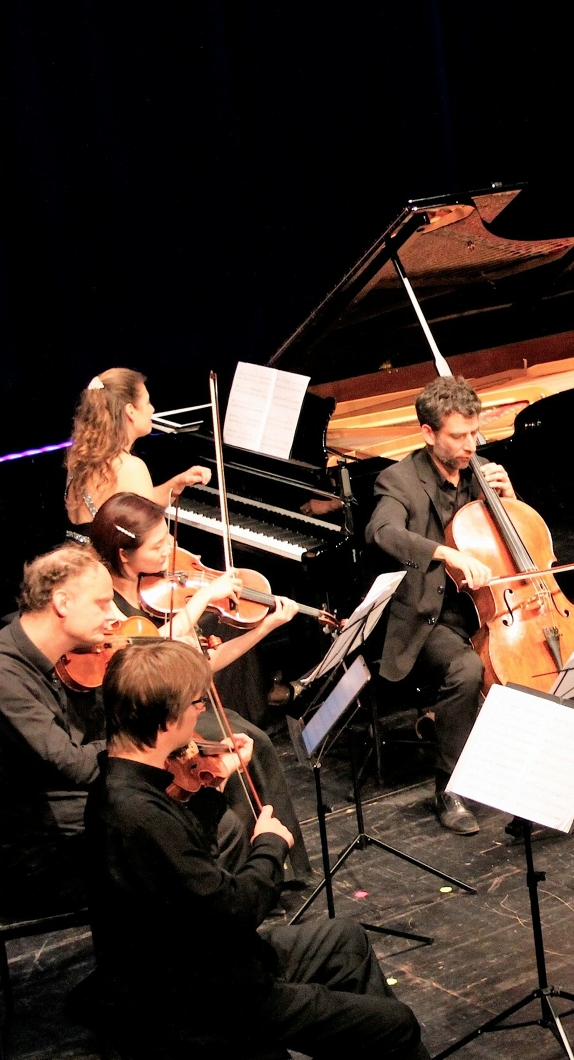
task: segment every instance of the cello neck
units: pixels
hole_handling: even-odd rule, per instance
[[[470,466],[484,495],[485,503],[495,523],[502,538],[516,565],[518,571],[532,570],[536,566],[524,544],[504,506],[502,499],[494,489],[487,483],[482,471],[479,457],[475,454],[471,459]]]

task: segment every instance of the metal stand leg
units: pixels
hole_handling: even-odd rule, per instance
[[[318,817],[324,870],[324,877],[289,923],[296,924],[325,888],[327,894],[327,901],[330,919],[335,917],[332,879],[354,850],[365,850],[372,845],[391,854],[472,894],[476,894],[476,890],[463,882],[444,873],[440,870],[428,865],[366,833],[364,824],[363,809],[357,780],[354,756],[351,743],[351,758],[355,807],[358,833],[351,842],[338,857],[333,867],[330,866],[326,826],[325,809],[322,796],[320,781],[320,764],[314,765]],[[393,929],[364,924],[367,929],[398,936],[429,944],[434,940],[430,937],[418,935]]]
[[[527,821],[522,821],[527,869],[527,876],[538,978],[538,987],[514,1004],[476,1029],[454,1044],[435,1056],[434,1060],[442,1060],[481,1035],[490,1031],[511,1030],[527,1026],[539,1025],[550,1030],[560,1044],[564,1053],[570,1060],[574,1060],[574,1055],[563,1027],[561,1020],[574,1012],[573,1008],[559,1015],[555,1012],[550,999],[554,997],[561,997],[574,1002],[574,994],[553,987],[548,984],[538,894],[538,883],[545,880],[545,873],[534,871],[531,839],[532,823]],[[541,1018],[509,1024],[503,1023],[506,1019],[536,1000],[540,1000]]]

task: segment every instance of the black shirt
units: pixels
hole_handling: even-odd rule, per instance
[[[473,472],[470,467],[460,471],[458,484],[456,486],[444,477],[426,449],[427,459],[437,481],[438,489],[435,496],[436,505],[444,528],[451,522],[455,514],[465,505],[473,500],[471,485]],[[467,637],[476,632],[478,623],[475,608],[468,594],[464,592],[459,593],[452,578],[446,573],[444,601],[439,622]]]
[[[97,756],[104,746],[104,714],[96,696],[90,693],[74,695],[66,690],[55,673],[52,664],[32,643],[17,619],[0,632],[0,828],[3,841],[9,833],[15,837],[22,832],[24,820],[32,814],[35,830],[39,834],[54,830],[75,833],[82,830],[86,788],[98,773]]]
[[[457,511],[465,504],[472,500],[471,482],[473,474],[471,468],[462,469],[459,473],[459,482],[456,486],[443,476],[439,469],[426,450],[428,462],[437,480],[439,490],[436,498],[443,527],[448,525]]]
[[[211,853],[214,830],[226,804],[223,795],[212,789],[203,789],[183,807],[164,793],[172,775],[163,769],[103,754],[100,758],[102,775],[90,790],[86,812],[86,832],[90,868],[92,920],[98,960],[115,997],[143,1014],[150,1003],[173,1026],[191,1014],[199,1036],[221,1019],[221,1002],[224,997],[227,1019],[239,1018],[245,1005],[255,1012],[257,999],[272,989],[275,954],[255,930],[276,902],[282,880],[287,843],[272,833],[256,838],[247,862],[234,877],[219,868]]]
[[[43,893],[45,886],[42,876],[45,869],[54,880],[59,847],[63,841],[77,838],[83,832],[83,816],[88,786],[98,772],[97,756],[104,746],[104,714],[97,693],[74,694],[63,687],[51,663],[34,645],[23,630],[19,618],[15,620],[0,632],[0,859],[2,884],[7,885],[9,876],[16,894],[23,881]]]

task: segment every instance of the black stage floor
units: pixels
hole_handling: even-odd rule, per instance
[[[334,881],[336,915],[435,937],[432,946],[374,933],[370,936],[387,975],[397,980],[396,993],[413,1007],[422,1025],[425,1039],[433,1056],[529,992],[537,985],[534,949],[525,874],[524,846],[503,833],[508,818],[483,806],[477,809],[481,830],[476,836],[461,839],[441,829],[426,804],[432,790],[428,757],[421,750],[398,748],[386,751],[387,783],[378,790],[370,779],[365,786],[364,815],[367,833],[477,888],[476,896],[455,889],[441,893],[442,881],[375,847],[352,854]],[[15,990],[16,1017],[7,1055],[22,1060],[69,1058],[92,1060],[100,1055],[93,1035],[64,1016],[65,993],[93,967],[89,931],[79,930],[9,944],[10,968]],[[574,840],[569,836],[539,832],[533,839],[535,867],[547,873],[539,889],[549,983],[574,993]],[[489,1060],[518,1057],[522,1060],[553,1060],[565,1054],[549,1030],[536,1026],[485,1035],[460,1051],[461,1060]],[[346,847],[357,831],[354,807],[346,801],[350,780],[346,750],[335,748],[322,767],[325,799],[334,809],[327,822],[331,857]],[[299,811],[314,871],[321,878],[321,854],[315,815],[313,778],[305,768],[297,765],[285,734],[276,735]],[[283,903],[291,915],[301,904],[301,892],[285,891]],[[324,896],[320,896],[307,916],[326,916]],[[523,1012],[523,1018],[536,1019],[541,1014],[538,1001]],[[574,1042],[574,1016],[565,1020],[565,1029]],[[564,1010],[569,1004],[558,1000],[556,1008]]]

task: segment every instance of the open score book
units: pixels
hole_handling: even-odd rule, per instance
[[[222,438],[226,444],[260,453],[285,459],[289,458],[304,398],[310,377],[244,362],[238,362],[228,402]]]
[[[529,821],[568,832],[574,819],[574,709],[553,697],[511,686],[494,685],[490,690],[449,781],[448,790]]]

